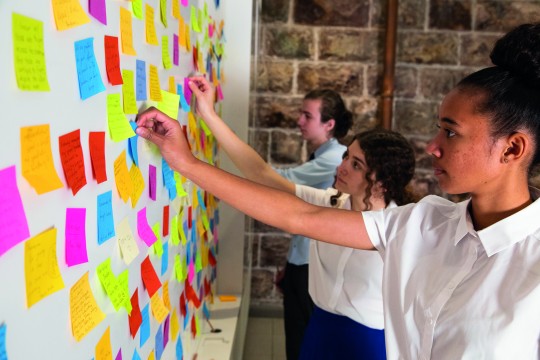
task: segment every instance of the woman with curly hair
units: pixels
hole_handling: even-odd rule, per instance
[[[536,359],[540,353],[540,224],[540,190],[528,186],[530,171],[540,163],[540,24],[525,24],[516,28],[497,41],[490,57],[494,66],[482,69],[462,79],[445,97],[440,106],[437,124],[440,129],[425,149],[432,156],[434,173],[442,189],[451,194],[470,193],[470,199],[457,203],[435,196],[427,196],[417,203],[384,210],[356,212],[311,205],[287,193],[242,179],[197,160],[191,153],[178,123],[152,108],[139,115],[137,133],[156,144],[171,167],[212,193],[247,214],[270,225],[326,242],[363,249],[376,249],[384,260],[383,293],[387,357],[393,359]]]

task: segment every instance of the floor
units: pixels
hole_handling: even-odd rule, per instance
[[[259,317],[254,317],[250,316],[248,322],[245,343],[243,360],[285,360],[285,343],[283,318]]]

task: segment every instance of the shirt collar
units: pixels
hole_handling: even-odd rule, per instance
[[[468,233],[473,234],[475,233],[474,226],[473,228],[472,220],[468,211],[468,207],[470,203],[470,199],[461,202],[457,204],[456,216],[459,217],[459,221],[456,227],[454,242],[454,245],[457,245]]]
[[[318,147],[314,152],[315,157],[318,157],[320,154],[324,152],[330,147],[336,143],[337,143],[337,139],[336,139],[332,137],[327,141]]]

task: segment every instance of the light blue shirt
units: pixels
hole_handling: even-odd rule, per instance
[[[275,169],[278,173],[295,184],[311,186],[315,188],[324,189],[332,186],[333,184],[337,166],[341,163],[342,157],[347,148],[339,143],[335,138],[331,138],[317,149],[314,154],[315,158],[298,166],[289,168],[279,169]],[[301,265],[308,264],[309,260],[309,250],[310,238],[297,235],[293,235],[287,258],[287,261],[295,265]]]

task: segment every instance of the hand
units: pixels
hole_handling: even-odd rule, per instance
[[[196,110],[198,114],[205,120],[209,119],[215,114],[214,105],[215,94],[215,90],[205,77],[201,76],[196,76],[194,77],[190,77],[188,84],[193,94],[196,98]]]
[[[150,107],[137,115],[136,121],[137,125],[136,133],[142,137],[155,144],[159,149],[163,157],[172,169],[182,173],[182,168],[186,168],[196,160],[190,150],[186,139],[179,123],[154,107]]]

